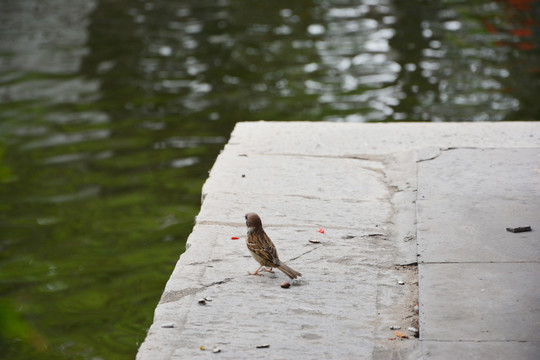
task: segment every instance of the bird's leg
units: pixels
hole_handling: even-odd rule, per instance
[[[261,276],[263,275],[258,273],[259,271],[263,266],[262,264],[258,269],[254,272],[253,273],[248,271],[249,276],[250,275],[254,275]]]
[[[264,266],[263,271],[269,272],[273,274],[276,273],[272,270],[274,269],[271,267],[269,268],[265,267]]]

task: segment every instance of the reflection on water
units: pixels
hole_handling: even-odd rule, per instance
[[[198,212],[201,185],[236,121],[265,119],[347,121],[466,121],[529,120],[540,119],[539,2],[524,0],[430,1],[288,1],[258,2],[242,0],[196,1],[21,0],[0,2],[0,282],[0,350],[9,358],[80,358],[85,359],[132,358],[151,321],[152,312]]]

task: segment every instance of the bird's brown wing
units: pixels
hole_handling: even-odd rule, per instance
[[[278,266],[280,263],[278,256],[276,247],[266,233],[262,230],[251,234],[248,242],[247,243],[248,249],[254,253],[254,254],[268,262],[270,264],[274,264],[274,266]]]

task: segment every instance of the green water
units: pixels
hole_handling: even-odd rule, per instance
[[[178,257],[182,253],[199,209],[201,187],[213,162],[237,121],[259,120],[376,121],[487,121],[540,119],[540,4],[533,1],[421,1],[417,0],[307,1],[45,0],[0,0],[0,352],[5,359],[132,359],[152,320],[153,310]]]

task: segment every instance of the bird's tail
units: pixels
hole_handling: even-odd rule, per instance
[[[284,273],[290,278],[292,279],[296,279],[297,277],[302,275],[302,274],[296,271],[285,264],[284,263],[280,263],[279,267],[276,267]]]

